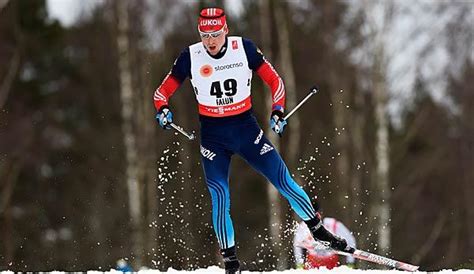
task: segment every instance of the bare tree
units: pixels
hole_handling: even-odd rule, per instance
[[[365,119],[364,114],[364,94],[360,91],[354,95],[354,106],[352,112],[352,117],[351,121],[352,125],[351,130],[351,136],[353,155],[353,163],[357,164],[354,170],[351,174],[350,184],[351,190],[351,196],[350,203],[353,207],[351,217],[350,215],[351,220],[355,221],[359,224],[361,224],[362,200],[362,180],[363,174],[360,170],[366,154],[366,146],[364,140]]]
[[[295,77],[290,41],[290,25],[288,11],[288,5],[280,0],[274,3],[274,10],[275,21],[278,22],[277,30],[278,42],[280,48],[279,61],[280,67],[285,84],[286,94],[286,108],[291,109],[297,105],[297,95]],[[289,137],[288,146],[286,150],[286,154],[288,157],[287,163],[290,167],[294,167],[297,165],[297,161],[300,151],[300,143],[301,139],[300,126],[300,120],[298,112],[295,112],[291,118],[291,126],[288,133]],[[287,269],[289,263],[288,256],[283,252],[279,252],[280,255],[278,259],[279,264],[278,269]],[[291,216],[288,206],[282,206],[282,219],[286,216]],[[291,224],[289,220],[281,219],[285,222],[282,226],[283,231],[288,231],[287,227]],[[286,241],[288,235],[281,235],[285,240],[286,245],[282,246],[286,248],[292,247],[288,243],[292,241]]]
[[[18,73],[19,69],[21,65],[22,41],[22,36],[18,26],[13,24],[12,32],[13,32],[16,44],[14,47],[13,53],[11,57],[7,66],[6,72],[4,76],[0,75],[0,109],[4,107],[8,98],[9,93],[11,92],[11,88],[12,84]],[[8,4],[9,0],[0,1],[0,13],[3,9]],[[10,5],[13,6],[12,10],[16,9],[15,4]]]
[[[141,191],[142,187],[140,184],[138,176],[138,160],[137,153],[136,136],[133,129],[133,118],[134,110],[133,97],[132,74],[130,63],[130,54],[129,50],[130,46],[129,35],[129,2],[125,0],[115,1],[117,10],[117,22],[118,28],[117,41],[119,68],[120,89],[122,106],[121,110],[122,118],[122,131],[126,156],[126,180],[128,191],[128,198],[132,232],[131,236],[132,242],[132,251],[135,257],[135,265],[140,267],[143,263],[143,258],[142,211],[142,202]]]
[[[5,252],[3,256],[5,265],[13,261],[14,257],[14,247],[12,239],[13,231],[14,230],[12,213],[11,208],[11,201],[15,187],[18,182],[18,178],[23,164],[23,159],[12,159],[0,164],[0,178],[2,182],[0,186],[0,227],[2,231],[2,245]]]
[[[0,84],[0,108],[3,108],[6,102],[11,89],[11,86],[16,76],[20,66],[20,50],[17,48],[14,53],[8,66],[7,73]]]
[[[390,206],[389,202],[390,198],[389,171],[389,167],[390,163],[389,158],[389,141],[388,120],[386,111],[387,97],[384,74],[383,69],[380,65],[380,61],[376,61],[376,70],[374,76],[374,90],[373,88],[376,111],[375,113],[377,125],[376,140],[376,171],[375,180],[376,190],[374,193],[378,196],[372,204],[374,215],[379,215],[377,225],[379,246],[383,252],[387,252],[390,247]],[[383,53],[383,49],[381,46],[376,53],[376,59],[381,58]]]
[[[371,209],[372,215],[377,217],[376,228],[378,239],[378,246],[383,254],[389,252],[391,244],[390,211],[390,198],[391,192],[390,188],[389,175],[390,160],[389,159],[389,125],[387,109],[388,92],[387,85],[387,76],[386,72],[387,64],[387,57],[386,55],[384,33],[386,33],[393,15],[393,3],[383,2],[383,4],[378,2],[366,1],[364,3],[368,22],[372,27],[370,31],[370,36],[373,42],[374,53],[372,63],[372,78],[371,78],[373,97],[375,109],[376,131],[375,151],[376,167],[374,182],[373,200],[371,204]],[[379,14],[382,18],[382,22],[377,24],[374,14]],[[375,12],[378,7],[381,10]]]
[[[3,253],[4,266],[14,261],[15,245],[13,236],[14,232],[14,219],[12,215],[12,201],[16,186],[27,156],[29,147],[33,141],[32,132],[16,132],[20,129],[30,129],[30,126],[24,126],[29,123],[23,120],[12,123],[13,128],[7,129],[6,132],[11,134],[11,136],[26,136],[12,146],[13,151],[2,151],[5,157],[0,162],[0,226],[2,243],[0,248],[3,248]],[[12,3],[5,13],[12,12],[14,20],[12,20],[10,25],[14,39],[9,47],[13,48],[13,51],[10,55],[10,59],[5,60],[5,71],[4,75],[0,74],[0,109],[4,109],[14,81],[17,78],[19,69],[21,65],[22,41],[21,33],[16,20],[17,7],[16,3]],[[2,13],[9,1],[5,0],[0,1],[0,13]],[[3,134],[3,139],[8,141],[8,135]]]
[[[338,204],[341,209],[339,217],[344,223],[349,223],[351,208],[349,205],[350,181],[350,138],[348,133],[347,133],[350,109],[347,108],[350,98],[351,90],[349,90],[351,78],[350,73],[345,67],[343,62],[340,57],[341,53],[336,51],[335,46],[337,37],[334,34],[337,30],[339,24],[337,18],[340,17],[339,5],[330,1],[321,2],[321,9],[323,13],[321,20],[322,35],[323,39],[327,44],[327,49],[324,55],[325,63],[332,65],[327,68],[330,98],[332,103],[332,112],[335,134],[334,141],[338,153],[334,155],[336,163],[337,172],[336,177],[338,189],[337,196]]]
[[[277,189],[272,184],[268,183],[267,186],[267,190],[269,206],[269,213],[270,233],[273,243],[273,250],[275,254],[280,254],[281,238],[281,230],[282,224],[285,219],[282,209],[283,205]],[[267,59],[272,59],[274,55],[271,49],[271,31],[272,19],[271,13],[272,9],[270,0],[264,0],[260,2],[260,25],[261,29],[260,31],[262,39],[262,47]],[[272,96],[268,88],[264,87],[267,91],[265,95],[266,108],[265,113],[271,113],[272,109]],[[280,145],[280,141],[277,135],[267,132],[267,136],[278,151]],[[265,128],[270,128],[268,123]]]
[[[274,7],[275,21],[278,22],[277,30],[278,42],[280,48],[279,61],[282,76],[285,82],[286,94],[286,108],[291,109],[297,105],[297,96],[295,74],[293,64],[290,41],[291,41],[290,34],[290,23],[288,20],[289,16],[288,11],[288,5],[283,2],[275,2]],[[289,135],[290,135],[287,152],[289,165],[295,165],[300,151],[300,135],[301,137],[300,128],[300,120],[298,112],[295,112],[291,118],[291,125]]]
[[[387,71],[389,55],[386,48],[387,38],[387,33],[391,26],[394,12],[394,2],[370,1],[363,1],[353,5],[355,6],[359,5],[359,10],[365,19],[363,26],[363,30],[365,41],[362,45],[364,54],[362,58],[360,66],[365,67],[369,72],[369,77],[365,80],[369,85],[371,91],[374,108],[375,124],[375,172],[373,179],[371,195],[369,205],[369,212],[372,217],[370,225],[375,229],[377,237],[377,245],[381,253],[389,252],[391,235],[390,222],[391,218],[390,213],[390,207],[391,191],[389,179],[389,172],[390,162],[389,153],[390,149],[389,138],[389,124],[387,107],[388,99],[388,80]],[[360,138],[362,134],[358,134],[356,141],[359,151],[361,147]],[[356,98],[357,103],[361,103],[361,98]],[[360,183],[355,181],[357,187]]]

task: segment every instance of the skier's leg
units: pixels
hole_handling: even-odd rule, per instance
[[[316,212],[307,193],[299,186],[291,176],[286,165],[279,154],[274,148],[271,142],[263,135],[263,132],[256,124],[255,127],[248,128],[242,136],[240,136],[242,141],[239,153],[251,166],[267,178],[289,202],[292,208],[300,218],[306,221],[316,218]]]
[[[236,256],[233,224],[230,215],[230,197],[228,181],[229,166],[232,153],[230,151],[210,142],[204,142],[201,146],[201,153],[204,172],[208,188],[211,195],[212,203],[212,213],[213,227],[217,237],[221,250],[221,254],[223,257],[226,270],[230,273],[238,270],[240,265]]]
[[[250,128],[244,132],[248,134],[242,134],[241,139],[242,140],[239,154],[254,168],[266,177],[289,202],[296,214],[306,222],[315,239],[328,242],[331,247],[338,250],[350,251],[354,250],[348,250],[347,242],[343,239],[331,233],[323,226],[319,216],[313,206],[308,195],[292,178],[283,160],[279,154],[274,148],[270,141],[263,135],[261,129],[256,125],[258,130]],[[252,137],[252,133],[255,137],[258,132],[258,138]]]
[[[234,232],[232,222],[230,218],[230,197],[228,183],[229,166],[231,157],[231,153],[228,151],[219,147],[208,143],[208,144],[201,144],[201,155],[207,186],[211,196],[212,202],[212,216],[214,229],[221,249],[225,249],[234,246]]]

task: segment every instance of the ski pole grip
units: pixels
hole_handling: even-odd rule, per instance
[[[310,90],[312,94],[316,94],[319,90],[319,86],[317,85],[313,85],[315,86],[312,86]]]

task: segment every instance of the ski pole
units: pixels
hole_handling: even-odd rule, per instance
[[[195,139],[195,135],[193,133],[189,133],[187,132],[179,126],[175,125],[177,124],[172,123],[168,124],[174,129],[185,136],[190,140],[194,140]]]
[[[310,89],[310,93],[296,106],[282,119],[285,120],[285,121],[299,109],[312,95],[316,94],[319,90],[320,89],[316,86],[314,86]]]

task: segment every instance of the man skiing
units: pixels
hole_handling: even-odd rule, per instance
[[[154,103],[157,110],[156,118],[163,129],[170,129],[173,116],[168,104],[168,100],[184,80],[189,77],[197,99],[201,129],[201,150],[203,167],[208,188],[211,195],[213,227],[218,240],[225,267],[227,273],[240,273],[240,264],[236,254],[234,231],[230,214],[230,199],[228,179],[231,156],[237,154],[268,179],[289,202],[293,210],[304,220],[315,239],[327,242],[329,246],[337,250],[354,251],[343,239],[334,235],[325,229],[318,214],[304,190],[293,180],[284,162],[269,140],[264,135],[251,110],[251,85],[252,73],[256,72],[265,83],[270,87],[272,94],[271,128],[281,136],[287,123],[283,119],[285,99],[285,88],[281,78],[252,41],[241,37],[227,36],[228,32],[224,10],[217,8],[205,8],[200,13],[198,21],[198,30],[202,41],[185,48],[176,60],[171,70],[154,93]]]

